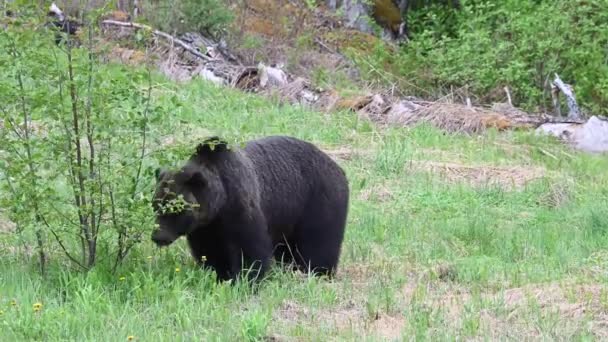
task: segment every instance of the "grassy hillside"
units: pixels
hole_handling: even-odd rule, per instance
[[[477,136],[449,134],[425,125],[409,128],[379,127],[348,112],[322,114],[198,81],[177,84],[141,68],[103,63],[84,49],[66,50],[55,46],[51,35],[21,17],[0,33],[0,305],[0,341],[59,340],[223,341],[430,340],[481,339],[605,339],[608,335],[605,319],[608,308],[608,250],[608,157],[580,153],[531,132],[490,132]],[[290,135],[313,142],[333,156],[345,168],[351,187],[350,213],[337,279],[329,281],[275,269],[256,294],[242,285],[216,284],[212,275],[197,269],[183,240],[161,251],[150,242],[153,218],[149,200],[154,182],[152,172],[156,166],[178,166],[191,152],[198,140],[212,133],[240,141],[273,134]],[[93,214],[96,205],[75,207],[73,194],[81,195],[75,171],[86,173],[82,185],[101,208],[111,200],[116,211],[100,210],[98,246],[95,262],[86,254],[77,209]],[[47,256],[46,275],[39,273],[37,245],[42,245]],[[117,250],[124,251],[122,243],[134,245],[122,263],[115,263]],[[77,141],[84,161],[81,168],[74,168]],[[14,230],[7,217],[19,224]]]
[[[159,252],[146,237],[114,275],[102,264],[87,273],[71,271],[61,262],[60,251],[53,251],[48,277],[42,280],[27,256],[16,252],[17,235],[0,234],[1,340],[124,340],[133,337],[137,340],[258,340],[273,337],[277,340],[374,340],[424,338],[447,341],[456,338],[562,338],[603,337],[608,331],[601,323],[608,304],[605,271],[608,261],[607,158],[580,154],[526,132],[476,137],[449,135],[425,126],[408,129],[379,129],[346,113],[327,116],[296,108],[279,106],[268,101],[198,82],[177,86],[160,80],[152,102],[166,108],[181,104],[152,126],[153,139],[211,132],[248,139],[271,134],[286,134],[313,141],[334,155],[346,169],[352,190],[351,209],[339,276],[333,283],[277,270],[256,295],[239,286],[215,285],[210,275],[196,269],[183,241]]]

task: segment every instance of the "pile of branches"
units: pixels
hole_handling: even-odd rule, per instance
[[[381,93],[344,97],[332,90],[314,88],[309,80],[286,73],[280,65],[266,65],[261,63],[256,66],[245,65],[229,52],[224,41],[215,42],[198,34],[191,33],[178,37],[173,36],[155,29],[149,26],[128,21],[108,20],[100,21],[105,35],[110,38],[114,35],[125,36],[125,30],[133,35],[140,29],[152,34],[154,45],[164,47],[156,50],[159,55],[157,59],[159,68],[172,79],[181,81],[201,77],[218,85],[234,88],[244,91],[273,96],[286,103],[303,105],[312,109],[327,112],[339,110],[349,110],[380,124],[412,125],[422,122],[427,122],[447,131],[454,132],[480,133],[489,128],[495,128],[499,130],[535,128],[547,122],[568,122],[581,123],[580,117],[572,115],[564,119],[542,114],[529,114],[517,109],[510,102],[496,104],[490,108],[474,107],[469,102],[462,104],[450,102],[445,99],[433,102],[412,98],[400,98],[389,93]]]

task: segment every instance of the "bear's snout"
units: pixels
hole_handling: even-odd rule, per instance
[[[160,247],[169,245],[174,242],[177,238],[178,237],[168,231],[161,229],[157,229],[159,230],[154,231],[152,235],[152,240],[156,245]]]

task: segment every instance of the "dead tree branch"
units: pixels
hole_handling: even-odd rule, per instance
[[[162,31],[156,30],[149,26],[141,24],[128,22],[124,22],[112,20],[104,20],[101,24],[108,25],[126,27],[131,27],[137,29],[142,29],[146,30],[151,31],[153,35],[162,37],[172,43],[179,45],[187,51],[195,56],[209,62],[214,60],[200,52],[195,48],[185,42]]]
[[[571,86],[563,82],[556,72],[554,80],[551,85],[554,105],[556,106],[556,111],[561,114],[561,111],[559,107],[559,102],[557,98],[558,92],[560,92],[566,96],[566,99],[569,110],[568,119],[576,120],[580,119],[580,110],[577,104],[573,90]]]

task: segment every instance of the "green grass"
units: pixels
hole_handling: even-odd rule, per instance
[[[347,160],[340,160],[350,180],[352,201],[338,278],[331,282],[274,269],[271,277],[256,294],[241,286],[216,285],[211,276],[196,268],[183,240],[159,252],[146,237],[115,275],[102,264],[86,274],[67,270],[59,250],[53,251],[49,275],[43,279],[37,274],[33,259],[8,247],[18,245],[16,236],[0,234],[0,341],[46,340],[91,340],[120,341],[132,336],[141,341],[189,340],[220,341],[261,340],[270,336],[280,340],[451,340],[473,338],[492,339],[595,339],[607,331],[599,322],[608,307],[605,270],[608,265],[608,158],[577,153],[530,132],[490,133],[479,137],[446,134],[430,127],[379,129],[349,113],[322,114],[275,104],[261,98],[219,88],[198,81],[178,86],[166,83],[155,91],[155,101],[167,104],[176,100],[182,104],[152,129],[154,139],[201,130],[246,140],[272,134],[286,134],[309,140],[328,150],[348,147],[355,151]],[[466,173],[489,166],[507,167],[516,166],[523,171],[543,168],[546,177],[529,182],[520,188],[480,183]],[[424,160],[473,166],[452,171],[466,181],[417,168],[415,162]],[[44,304],[39,313],[32,310],[35,303]],[[502,294],[522,294],[517,301]],[[587,311],[575,310],[582,305]]]

